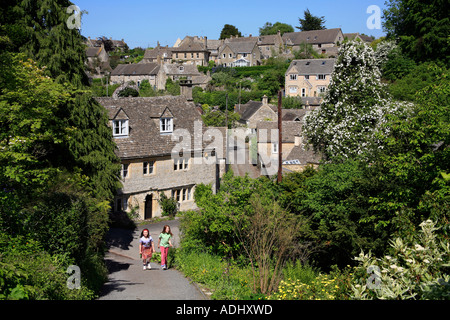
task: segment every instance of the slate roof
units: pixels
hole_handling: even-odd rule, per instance
[[[251,53],[256,45],[257,42],[256,37],[254,41],[235,41],[229,42],[223,45],[220,50],[219,55],[227,46],[235,53]]]
[[[295,136],[300,136],[302,131],[302,126],[301,122],[287,121],[282,121],[282,143],[295,143]],[[264,143],[271,140],[271,129],[278,129],[278,121],[259,121],[257,124],[257,128],[258,142]],[[269,130],[267,133],[266,142],[261,135],[261,129]]]
[[[144,59],[155,59],[159,56],[163,58],[165,53],[167,58],[172,58],[172,49],[174,48],[170,48],[167,46],[164,47],[158,46],[152,49],[146,49],[144,55]]]
[[[322,157],[311,148],[307,149],[303,146],[301,144],[299,145],[294,147],[289,154],[285,160],[299,160],[301,165],[312,164],[319,164]]]
[[[143,63],[141,64],[120,64],[112,71],[111,76],[132,75],[154,75],[158,73],[160,66],[156,63]]]
[[[101,97],[96,99],[100,104],[106,108],[110,120],[127,117],[129,122],[129,135],[125,137],[118,137],[114,139],[118,148],[115,153],[122,159],[131,159],[170,155],[173,149],[179,143],[171,140],[172,134],[161,135],[160,130],[160,118],[163,114],[168,115],[173,115],[173,130],[180,129],[186,129],[190,133],[192,148],[194,147],[194,121],[202,121],[200,114],[193,103],[180,96],[163,96],[161,97],[130,97],[117,99]],[[203,132],[207,129],[202,123]],[[212,142],[205,142],[204,144],[208,145]]]
[[[340,28],[335,28],[333,29],[317,30],[297,32],[284,33],[282,37],[284,43],[287,44],[298,45],[305,42],[311,44],[317,44],[334,43],[338,35],[341,30]]]
[[[334,69],[335,59],[303,59],[299,60],[293,60],[285,74],[289,74],[294,67],[298,70],[297,74],[302,75],[325,74],[331,74]]]

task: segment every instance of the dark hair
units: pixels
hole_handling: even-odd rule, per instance
[[[163,229],[161,233],[166,233],[165,230],[167,226],[169,228],[169,232],[168,232],[172,237],[173,235],[171,231],[171,229],[169,225],[164,225]]]
[[[144,235],[144,231],[146,230],[148,233],[148,237],[150,237],[150,233],[148,229],[144,229],[141,231],[141,233],[140,237],[143,237]]]

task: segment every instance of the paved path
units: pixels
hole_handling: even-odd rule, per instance
[[[108,281],[104,286],[101,294],[99,300],[205,300],[206,298],[201,291],[178,271],[174,269],[162,270],[159,263],[151,262],[151,270],[143,270],[142,265],[142,261],[139,257],[139,245],[138,240],[141,232],[144,228],[148,228],[152,237],[155,241],[155,248],[157,252],[161,252],[157,247],[157,239],[165,224],[169,225],[174,235],[174,239],[173,243],[176,248],[179,244],[179,220],[171,220],[158,223],[140,226],[135,230],[115,229],[111,229],[108,235],[108,242],[109,251],[104,258],[109,271],[109,277]]]

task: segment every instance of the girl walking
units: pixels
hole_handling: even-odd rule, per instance
[[[170,229],[170,226],[166,225],[165,224],[162,231],[159,236],[158,244],[158,248],[160,248],[161,252],[161,266],[163,270],[167,269],[167,258],[169,247],[173,247],[171,240],[173,236],[173,235]]]
[[[144,229],[141,233],[139,249],[143,262],[143,270],[150,269],[151,269],[150,260],[152,256],[152,254],[155,250],[154,247],[154,243],[148,229]]]

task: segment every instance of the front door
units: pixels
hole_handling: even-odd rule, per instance
[[[153,196],[151,195],[147,195],[145,201],[145,214],[144,219],[151,219],[152,217],[152,210]]]

